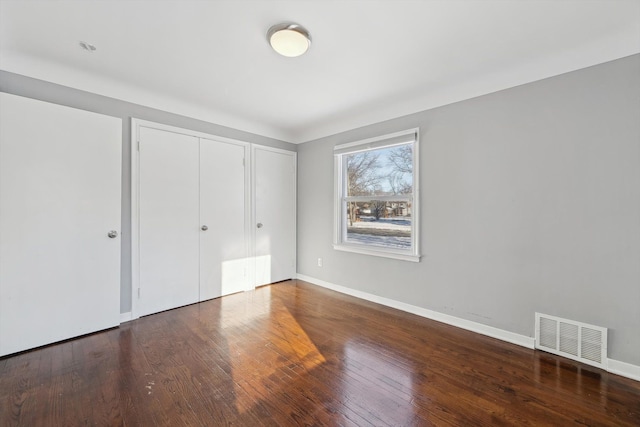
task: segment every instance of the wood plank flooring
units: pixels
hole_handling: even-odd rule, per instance
[[[545,425],[640,426],[640,383],[555,356],[517,346],[313,286],[300,281],[289,281],[141,318],[110,330],[0,359],[0,426],[79,426],[83,425],[170,426],[261,426],[319,425],[330,426],[407,426],[450,425],[456,426]]]

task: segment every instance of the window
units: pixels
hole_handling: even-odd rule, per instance
[[[418,241],[418,143],[418,129],[410,130],[357,142],[339,145],[334,148],[335,166],[335,220],[334,249],[419,262]]]

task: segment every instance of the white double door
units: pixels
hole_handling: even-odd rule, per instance
[[[245,162],[249,148],[247,144],[223,142],[139,125],[139,268],[138,315],[145,315],[248,289],[249,282],[248,263],[249,230],[247,205],[249,185]]]

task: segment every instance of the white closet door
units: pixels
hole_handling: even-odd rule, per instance
[[[198,138],[171,132],[141,126],[139,130],[139,271],[140,296],[138,303],[138,315],[145,315],[193,303],[199,301],[199,143]]]
[[[247,268],[246,207],[246,194],[247,190],[244,163],[246,146],[204,139],[200,139],[200,214],[201,228],[207,228],[200,233],[200,301],[246,290],[248,285]]]
[[[271,283],[295,277],[296,227],[295,217],[296,213],[296,167],[296,153],[262,147],[254,146],[253,156],[254,168],[255,246],[255,284],[259,285]]]
[[[0,356],[119,325],[120,286],[121,148],[122,135],[120,119],[26,98],[0,93]],[[117,232],[118,236],[108,238],[110,230]]]

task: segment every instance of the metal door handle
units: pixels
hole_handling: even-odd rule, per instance
[[[208,230],[208,226],[206,225],[202,225],[201,228],[202,231],[206,231]]]
[[[118,236],[118,232],[114,230],[112,230],[108,232],[107,236],[112,239],[117,237]]]
[[[261,223],[257,223],[257,228],[262,228],[263,226],[263,224]]]

